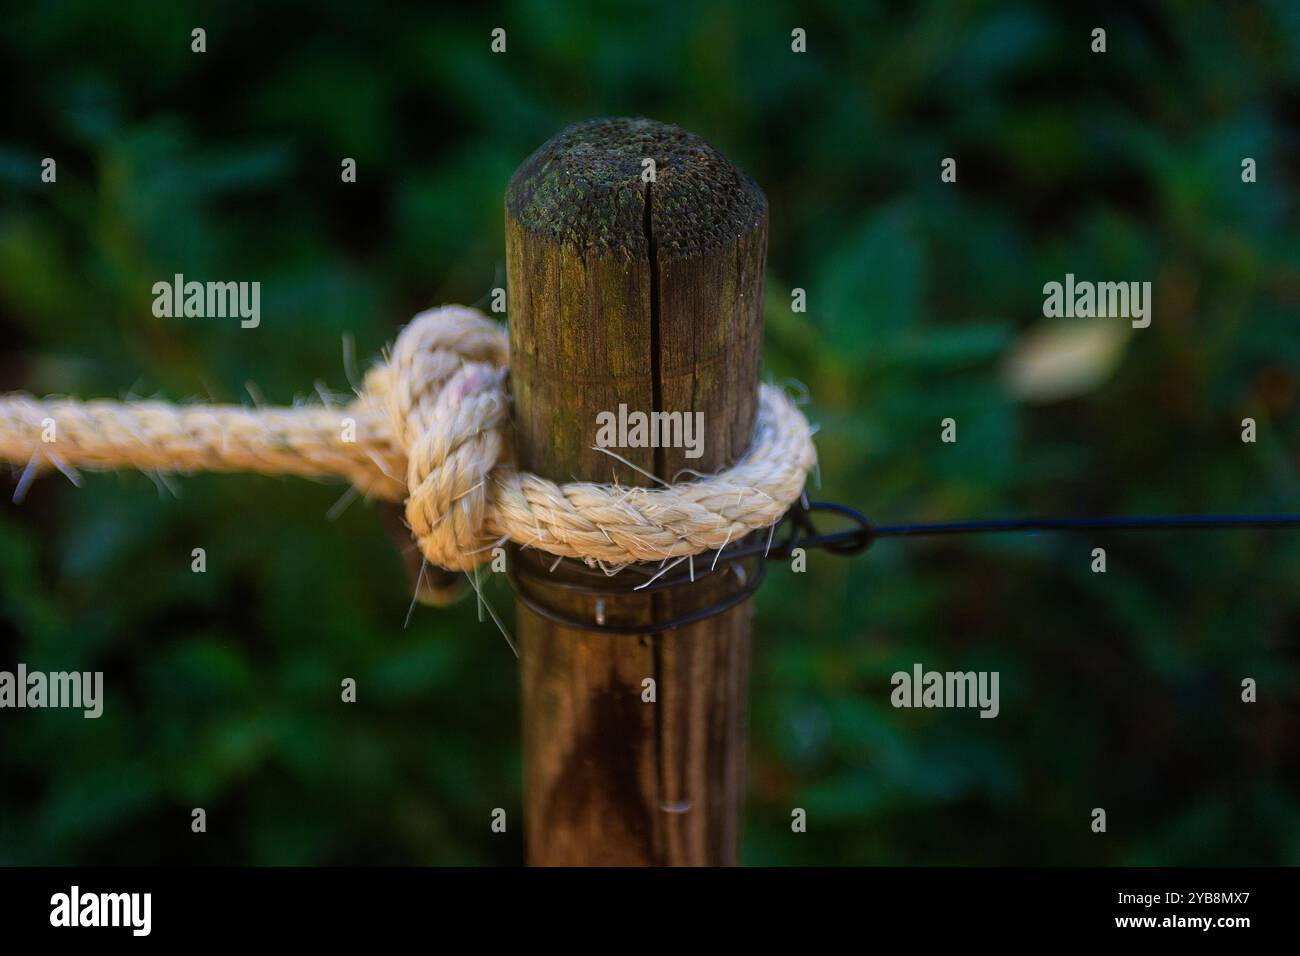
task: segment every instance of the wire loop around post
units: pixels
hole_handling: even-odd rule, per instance
[[[536,559],[515,548],[507,562],[508,576],[518,599],[538,615],[569,628],[613,634],[640,634],[660,632],[699,622],[734,607],[755,593],[763,580],[768,562],[788,560],[795,548],[820,548],[844,557],[862,552],[873,539],[871,523],[860,513],[844,505],[819,501],[806,504],[799,500],[771,529],[758,531],[722,549],[662,566],[647,564],[626,566],[613,576],[568,558],[551,563],[550,570],[538,570]],[[610,621],[617,598],[640,594],[670,594],[673,612],[646,621]],[[734,583],[721,600],[698,608],[691,603],[692,586],[705,579],[715,580],[722,574]],[[815,512],[831,513],[853,520],[854,528],[821,534],[812,522]],[[551,595],[560,594],[565,602],[591,604],[589,615],[581,616],[542,599],[539,590]],[[546,585],[543,589],[529,587],[535,582]],[[564,570],[559,576],[553,572],[562,566]],[[790,529],[777,537],[782,526]]]
[[[767,562],[789,560],[796,549],[820,549],[844,558],[864,552],[877,539],[1003,533],[1083,533],[1300,528],[1300,514],[1220,514],[1059,518],[1030,518],[903,524],[874,526],[864,514],[846,505],[825,501],[807,501],[801,498],[769,530],[756,532],[715,552],[659,566],[648,564],[625,566],[617,577],[630,576],[629,584],[569,559],[557,560],[552,568],[563,562],[568,570],[562,581],[532,569],[521,573],[518,548],[508,564],[510,579],[520,600],[538,614],[565,627],[616,634],[641,634],[668,630],[708,618],[739,604],[759,588]],[[674,594],[673,604],[689,603],[690,586],[704,577],[730,573],[737,583],[721,601],[647,623],[609,623],[605,605],[618,597],[646,592]],[[585,618],[544,603],[526,587],[531,580],[544,581],[548,590],[571,596],[589,596],[596,604],[591,616]],[[833,515],[852,523],[848,528],[829,532],[819,531],[814,522],[815,515]],[[677,569],[689,559],[687,571]]]
[[[706,554],[699,556],[700,569],[674,574],[653,574],[655,565],[629,565],[613,577],[572,559],[560,559],[551,565],[552,571],[538,570],[532,560],[521,559],[520,549],[514,546],[507,562],[507,573],[517,599],[541,617],[568,628],[619,635],[649,634],[670,630],[710,618],[739,604],[756,592],[766,574],[765,562],[752,554],[721,559],[714,565]],[[695,585],[705,579],[716,580],[720,578],[732,583],[724,597],[706,606],[698,606],[691,596],[702,593]],[[629,597],[643,595],[657,599],[637,603],[637,613],[627,614],[622,604]],[[589,606],[589,613],[581,616],[558,605],[562,603]],[[643,619],[647,605],[654,612],[667,605],[668,613]],[[695,558],[678,559],[676,565],[695,562]],[[630,582],[622,585],[613,582],[628,575]],[[560,600],[547,604],[541,594]],[[565,565],[562,575],[554,572],[559,564]]]

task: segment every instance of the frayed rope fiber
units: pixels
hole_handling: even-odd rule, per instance
[[[426,559],[449,570],[468,570],[489,558],[492,545],[506,539],[560,556],[613,565],[681,557],[721,548],[750,532],[774,524],[799,497],[816,460],[809,423],[780,388],[762,385],[755,435],[745,458],[725,471],[659,489],[577,482],[561,485],[516,469],[508,441],[507,338],[503,328],[473,308],[449,306],[420,313],[402,330],[388,357],[368,371],[357,399],[344,408],[250,408],[228,405],[177,405],[161,402],[38,400],[19,393],[0,397],[0,458],[19,465],[178,471],[237,471],[346,478],[365,494],[405,503],[405,517]],[[355,421],[355,441],[347,431],[347,418]]]

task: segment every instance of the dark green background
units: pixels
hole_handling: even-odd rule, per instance
[[[0,32],[0,390],[249,402],[246,381],[273,403],[315,399],[315,382],[346,393],[342,337],[366,363],[415,311],[436,303],[481,301],[503,279],[502,194],[513,168],[566,123],[599,115],[644,115],[679,124],[707,138],[761,182],[771,206],[765,373],[806,384],[819,431],[822,496],[853,503],[879,519],[1297,508],[1300,247],[1295,190],[1300,102],[1300,7],[1290,0],[1253,4],[1096,4],[651,2],[607,5],[536,1],[455,14],[387,4],[18,3]],[[21,507],[0,503],[0,668],[103,669],[109,697],[98,722],[68,711],[0,712],[0,863],[513,863],[521,858],[517,678],[514,656],[470,604],[417,611],[403,630],[411,590],[398,549],[365,503],[325,520],[342,486],[262,477],[174,477],[178,498],[139,473],[41,479]],[[751,863],[1300,863],[1297,685],[1299,534],[1225,533],[884,543],[851,562],[813,554],[805,575],[775,567],[757,602],[744,860]],[[1121,340],[1071,398],[1035,403],[1008,385],[1007,362],[1041,325],[1042,285],[1072,271],[1081,278],[1154,282],[1154,324]],[[1001,716],[891,708],[889,675],[912,666],[1001,671]],[[155,320],[150,287],[172,276],[262,281],[262,327],[244,332],[233,320]],[[342,677],[360,682],[356,706],[338,702]],[[959,159],[958,184],[940,184],[942,157]],[[1108,28],[1108,53],[1089,52],[1091,27]],[[508,835],[489,832],[492,807],[509,811]],[[958,420],[958,444],[939,443],[939,420]],[[39,183],[43,156],[58,159],[58,184]],[[208,29],[208,53],[189,52],[191,27]],[[508,29],[508,54],[488,52],[494,26]],[[790,288],[807,288],[809,312],[791,314]],[[498,580],[488,594],[510,621],[508,590]],[[341,157],[358,160],[358,183],[340,183]],[[1244,676],[1259,681],[1259,703],[1239,702]],[[792,27],[808,30],[808,54],[790,53]],[[207,808],[208,834],[189,833],[194,806]],[[1090,810],[1107,808],[1109,833],[1090,832]],[[207,548],[208,573],[190,573],[190,550]],[[808,833],[790,833],[791,808],[808,810]],[[1259,183],[1240,182],[1243,156],[1258,160]],[[1089,571],[1094,546],[1108,548],[1108,573]],[[1258,443],[1239,440],[1245,416],[1258,420]]]

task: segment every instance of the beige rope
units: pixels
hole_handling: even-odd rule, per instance
[[[508,443],[507,339],[501,327],[473,309],[451,306],[424,312],[403,329],[387,359],[369,370],[357,401],[337,410],[320,407],[253,409],[236,406],[178,406],[160,402],[41,400],[19,394],[0,397],[0,458],[19,465],[180,471],[247,471],[308,476],[343,476],[366,494],[406,503],[405,516],[424,555],[434,564],[454,570],[467,570],[489,558],[492,545],[506,538],[557,555],[614,565],[679,557],[717,549],[779,519],[800,494],[816,459],[808,423],[781,389],[763,385],[752,447],[738,464],[718,474],[658,489],[573,482],[561,485],[515,469]]]

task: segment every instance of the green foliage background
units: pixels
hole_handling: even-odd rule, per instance
[[[1295,185],[1300,88],[1300,8],[1290,0],[1235,4],[827,3],[524,2],[439,13],[419,4],[50,2],[12,9],[0,35],[0,388],[44,393],[248,401],[247,381],[273,404],[315,399],[315,382],[345,393],[344,336],[366,361],[421,307],[480,300],[503,278],[502,193],[513,168],[566,123],[599,115],[649,115],[701,133],[763,184],[772,205],[766,372],[807,385],[821,453],[821,496],[856,504],[879,520],[1030,514],[1296,510],[1300,254]],[[776,568],[757,600],[744,858],[748,863],[1300,864],[1297,686],[1299,535],[1242,532],[1087,539],[1045,536],[880,544],[852,562],[812,554],[806,575]],[[342,486],[250,477],[173,478],[179,497],[140,474],[41,479],[22,506],[0,504],[0,668],[104,670],[109,699],[98,722],[64,711],[0,713],[0,863],[516,863],[520,832],[489,833],[492,807],[521,820],[516,660],[469,603],[444,612],[420,608],[403,629],[411,589],[398,549],[365,503],[325,520]],[[1154,324],[1127,337],[1075,397],[1030,403],[1008,385],[1007,361],[1042,322],[1042,285],[1071,271],[1081,278],[1154,281]],[[889,675],[912,666],[1001,671],[1001,717],[889,707]],[[262,327],[151,317],[151,284],[172,276],[262,281]],[[341,676],[359,680],[360,703],[338,703]],[[189,809],[207,808],[209,834],[190,834]],[[943,156],[959,158],[958,184],[939,183]],[[957,445],[938,442],[940,418],[959,421]],[[38,181],[43,156],[58,158],[57,186]],[[1242,677],[1259,680],[1260,703],[1239,702]],[[1088,52],[1092,27],[1108,28],[1108,53]],[[339,183],[341,157],[357,158],[359,182]],[[1109,573],[1090,573],[1092,547],[1108,548]],[[494,26],[508,29],[508,54],[488,52]],[[790,288],[807,288],[809,312],[791,313]],[[208,573],[190,573],[190,549],[207,548]],[[1241,183],[1241,157],[1258,160],[1259,183]],[[790,53],[792,27],[808,30],[808,54]],[[808,834],[789,832],[794,806],[808,809]],[[208,30],[208,53],[189,52],[192,27]],[[1088,830],[1096,806],[1110,813],[1105,837]],[[1258,443],[1239,440],[1245,416],[1259,421]]]

